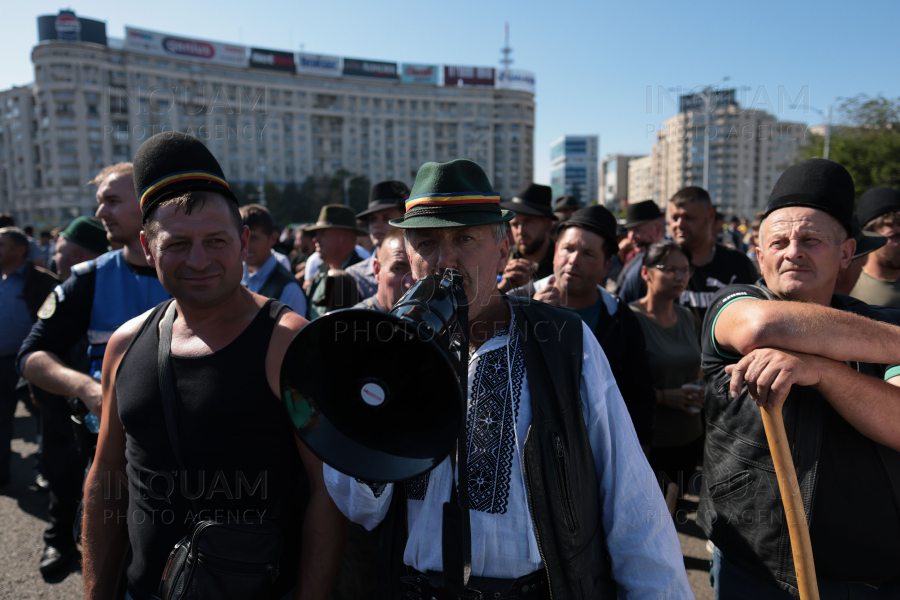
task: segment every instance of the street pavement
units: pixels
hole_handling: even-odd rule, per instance
[[[42,535],[47,519],[48,495],[39,491],[34,482],[31,457],[37,450],[35,421],[20,403],[16,413],[12,446],[12,479],[10,484],[0,489],[0,530],[2,537],[0,548],[0,599],[5,600],[82,600],[83,586],[79,560],[73,559],[67,569],[46,579],[38,571],[40,553],[43,547]],[[680,539],[689,581],[697,600],[713,600],[714,596],[708,577],[710,556],[706,549],[706,540],[695,521],[697,500],[695,496],[686,495],[677,505],[676,526]]]

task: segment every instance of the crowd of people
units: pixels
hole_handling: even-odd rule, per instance
[[[752,219],[726,218],[700,186],[685,187],[664,203],[634,199],[621,220],[603,206],[581,206],[574,196],[552,197],[551,187],[531,183],[502,203],[479,165],[467,160],[423,164],[412,189],[397,180],[373,184],[365,212],[342,205],[324,205],[316,223],[279,228],[264,205],[239,205],[219,165],[200,141],[171,131],[146,140],[132,162],[106,166],[95,178],[98,212],[38,237],[0,214],[0,490],[9,483],[13,413],[22,400],[36,416],[42,446],[34,467],[38,486],[49,490],[49,518],[39,570],[48,576],[82,553],[85,598],[170,598],[172,550],[203,520],[240,522],[277,536],[280,554],[267,568],[262,598],[692,598],[673,521],[687,492],[700,497],[697,519],[711,548],[710,582],[720,598],[797,598],[798,583],[779,489],[758,406],[781,406],[803,498],[822,598],[897,598],[900,589],[900,192],[883,186],[858,195],[848,171],[833,161],[812,158],[790,167],[779,179],[763,212]],[[413,283],[450,267],[460,271],[468,304],[468,389],[464,450],[413,481],[378,484],[344,475],[323,462],[298,439],[282,403],[280,369],[290,341],[308,322],[343,307],[388,312]],[[459,504],[470,527],[464,587],[447,571],[454,540],[442,539],[442,518],[449,504]],[[199,576],[227,587],[226,566]]]

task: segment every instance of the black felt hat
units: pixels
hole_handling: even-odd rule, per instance
[[[851,222],[853,214],[855,190],[852,178],[847,170],[836,162],[819,158],[813,158],[795,164],[785,170],[776,183],[771,193],[763,218],[767,218],[774,211],[783,208],[796,206],[814,208],[828,213],[840,222],[851,236]]]
[[[860,223],[863,227],[873,220],[887,213],[894,212],[900,212],[900,192],[890,187],[877,187],[869,190],[862,194],[857,205],[857,214]]]
[[[569,195],[560,195],[554,201],[553,210],[558,211],[570,209],[571,210],[577,210],[581,208],[581,205],[576,197]]]
[[[458,159],[445,163],[428,162],[419,168],[414,185],[406,204],[406,212],[402,218],[391,220],[390,225],[403,229],[422,228],[453,228],[486,225],[508,221],[515,217],[515,213],[500,207],[499,195],[495,192],[482,168],[475,162],[465,159]]]
[[[608,209],[601,205],[595,205],[576,210],[569,219],[560,224],[559,230],[561,234],[564,229],[574,226],[582,227],[600,235],[612,243],[616,242],[617,221],[615,217]]]
[[[627,229],[662,218],[664,215],[657,204],[652,199],[628,204],[626,215],[626,220],[623,226]]]
[[[107,232],[100,220],[94,217],[79,216],[74,220],[59,234],[65,239],[93,252],[102,254],[108,250],[108,245]]]
[[[853,216],[851,224],[851,231],[853,239],[857,241],[856,249],[852,259],[855,259],[864,256],[884,246],[888,240],[886,237],[873,232],[863,230],[860,226],[858,221],[857,216]]]
[[[179,132],[163,132],[150,137],[140,147],[135,155],[133,162],[135,191],[139,199],[143,217],[145,223],[153,207],[162,201],[190,191],[209,191],[219,193],[237,204],[238,202],[225,179],[224,174],[218,162],[212,154],[198,138]]]
[[[548,186],[532,183],[530,183],[519,190],[511,202],[500,203],[502,208],[514,211],[517,214],[545,217],[557,220],[557,217],[553,214],[552,197],[552,189]]]
[[[367,209],[357,215],[357,218],[364,221],[368,221],[368,217],[372,214],[379,211],[394,208],[399,208],[403,213],[405,210],[405,201],[409,196],[410,191],[406,184],[399,181],[384,181],[372,185],[370,189]]]

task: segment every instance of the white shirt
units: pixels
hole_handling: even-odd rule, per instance
[[[472,575],[514,579],[542,568],[524,484],[524,444],[531,421],[531,399],[517,334],[510,345],[509,328],[504,329],[470,356],[468,375],[469,492],[471,507]],[[639,445],[631,421],[607,361],[594,335],[583,325],[582,408],[600,484],[603,524],[612,560],[613,572],[621,598],[693,598],[686,576],[679,541],[661,493]],[[407,483],[408,539],[403,562],[420,571],[441,571],[442,504],[449,500],[451,480],[449,458],[427,475]],[[377,497],[372,488],[325,465],[325,484],[340,510],[352,520],[371,530],[385,518],[395,486],[389,483]],[[512,360],[513,369],[507,367],[507,357]]]
[[[318,251],[316,251],[307,258],[304,274],[304,281],[310,281],[314,278],[323,262]],[[371,256],[369,252],[359,245],[355,245],[355,250],[360,258],[365,259]]]

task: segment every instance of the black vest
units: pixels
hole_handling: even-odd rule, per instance
[[[601,520],[602,507],[596,469],[581,409],[580,387],[583,351],[582,320],[574,313],[522,297],[509,297],[522,345],[531,398],[533,417],[525,440],[526,493],[540,553],[546,568],[553,598],[602,600],[616,597],[616,587]],[[408,537],[406,504],[407,495],[402,484],[397,483],[379,543],[379,578],[374,597],[385,600],[404,597],[405,589],[399,578],[409,574],[409,568],[402,561]]]
[[[291,283],[297,283],[297,281],[285,267],[280,263],[276,261],[275,267],[270,274],[258,293],[263,296],[279,300],[286,286]],[[309,315],[300,315],[307,318]]]

